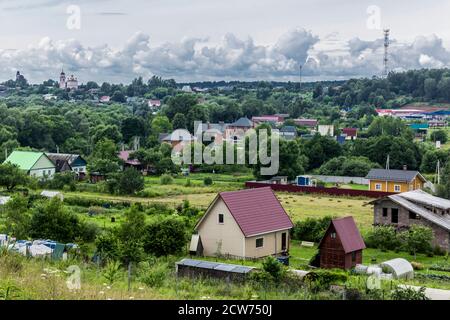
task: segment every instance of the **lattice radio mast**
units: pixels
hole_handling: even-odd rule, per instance
[[[384,50],[383,69],[383,76],[386,77],[388,76],[388,51],[390,43],[389,37],[390,33],[390,29],[385,29],[383,30],[384,34]]]

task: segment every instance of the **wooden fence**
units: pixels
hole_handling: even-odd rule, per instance
[[[370,191],[366,190],[346,189],[339,188],[313,187],[300,186],[289,184],[273,184],[264,182],[250,181],[245,183],[245,188],[250,188],[271,187],[275,191],[297,193],[320,194],[326,194],[334,196],[366,197],[373,198],[379,198],[395,194],[388,192]]]

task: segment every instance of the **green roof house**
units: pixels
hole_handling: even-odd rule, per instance
[[[48,158],[46,154],[42,152],[22,151],[13,151],[7,158],[4,163],[10,163],[16,165],[21,169],[25,171],[30,176],[41,178],[44,177],[52,177],[55,173],[56,168],[54,163]]]

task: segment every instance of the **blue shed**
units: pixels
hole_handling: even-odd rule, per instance
[[[300,186],[310,186],[312,185],[312,181],[310,176],[297,176],[296,181],[297,185]]]

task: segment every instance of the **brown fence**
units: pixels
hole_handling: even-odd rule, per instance
[[[245,188],[250,188],[271,187],[275,191],[299,193],[326,194],[336,196],[366,197],[373,198],[379,198],[394,194],[395,193],[363,190],[347,189],[336,188],[316,187],[299,186],[295,185],[287,184],[274,184],[262,182],[250,181],[245,183]]]

